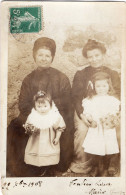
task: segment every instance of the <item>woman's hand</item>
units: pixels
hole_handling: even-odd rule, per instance
[[[53,143],[55,145],[57,145],[59,142],[59,138],[55,137],[57,138],[54,138]]]
[[[91,126],[91,122],[93,121],[89,120],[89,118],[84,114],[80,114],[80,116],[82,120],[86,125],[86,126],[90,127]]]
[[[91,115],[89,115],[81,114],[80,116],[82,120],[86,125],[86,126],[94,128],[98,127],[97,126],[97,125],[96,121],[94,121]]]

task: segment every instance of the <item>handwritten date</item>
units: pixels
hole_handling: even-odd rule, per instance
[[[9,186],[10,187],[14,188],[20,186],[24,188],[25,187],[32,187],[36,186],[41,187],[43,182],[41,181],[35,182],[31,182],[27,183],[23,181],[25,180],[22,180],[19,182],[16,181],[13,186],[12,183],[8,182],[4,182],[2,185],[2,189],[5,190],[3,189],[9,190]]]

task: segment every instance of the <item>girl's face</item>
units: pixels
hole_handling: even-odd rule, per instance
[[[89,50],[87,51],[87,55],[88,61],[90,65],[91,66],[96,68],[102,66],[103,64],[104,56],[101,50],[99,49],[92,49],[94,50]]]
[[[109,85],[107,81],[108,80],[98,80],[96,81],[95,82],[95,88],[96,94],[100,95],[104,95],[108,94],[109,89]]]
[[[47,68],[49,68],[51,64],[52,60],[52,55],[50,50],[46,48],[41,48],[37,50],[35,60],[38,67]]]
[[[40,114],[44,114],[48,113],[51,107],[49,102],[47,100],[43,101],[40,97],[36,102],[35,100],[35,106],[36,112],[37,110]]]

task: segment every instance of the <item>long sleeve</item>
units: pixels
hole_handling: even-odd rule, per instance
[[[106,72],[110,75],[112,83],[113,89],[114,87],[115,94],[113,94],[116,98],[120,99],[120,93],[121,85],[120,78],[118,72],[109,68],[105,66],[103,66],[102,68],[101,66],[101,71],[105,71]]]
[[[24,121],[27,117],[29,113],[30,113],[33,106],[33,101],[32,103],[33,96],[30,90],[31,89],[30,85],[30,81],[29,77],[26,77],[22,83],[22,84],[19,97],[19,105],[20,115],[22,119],[21,119],[24,123]]]
[[[64,116],[64,114],[66,119],[67,117],[67,122],[71,117],[72,119],[72,113],[73,115],[72,111],[73,113],[71,98],[71,88],[69,80],[67,77],[62,77],[60,81],[60,105],[61,105],[59,109],[60,113]]]
[[[112,70],[111,71],[111,75],[112,85],[115,91],[115,96],[118,98],[120,98],[120,94],[121,84],[119,75],[116,71]]]
[[[82,102],[83,97],[84,99],[84,92],[86,89],[85,90],[84,80],[84,76],[83,79],[80,71],[78,71],[75,75],[73,82],[72,91],[72,97],[75,108],[76,111],[79,117],[80,117],[80,115],[83,111]]]
[[[57,130],[55,131],[59,130],[63,132],[65,130],[66,126],[65,122],[62,116],[60,114],[58,120],[53,126],[54,130]]]
[[[71,88],[69,80],[67,77],[65,77],[61,79],[60,84],[60,99],[62,104],[64,108],[66,109],[68,109],[64,107],[65,105],[69,105],[71,98]]]

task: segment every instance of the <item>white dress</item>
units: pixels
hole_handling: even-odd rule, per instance
[[[85,152],[92,154],[99,155],[114,154],[119,153],[119,149],[117,139],[116,133],[116,129],[114,128],[108,129],[104,129],[101,123],[100,118],[103,118],[109,115],[109,114],[116,115],[117,112],[119,112],[120,101],[114,97],[109,95],[101,96],[99,96],[97,95],[90,99],[86,98],[82,101],[82,105],[84,109],[84,114],[88,114],[92,116],[93,120],[95,120],[97,123],[97,127],[95,128],[89,127],[88,131],[82,146],[83,147]]]
[[[53,140],[54,140],[56,134],[56,130],[58,130],[58,128],[65,129],[65,123],[62,117],[59,112],[54,103],[53,102],[51,110],[45,115],[41,115],[33,108],[29,116],[28,117],[26,122],[25,125],[27,124],[31,124],[40,129],[40,133],[38,134],[32,134],[29,138],[25,149],[25,153],[24,160],[26,164],[28,164],[36,166],[46,166],[58,164],[60,159],[60,143],[59,143],[56,145],[53,144]]]

